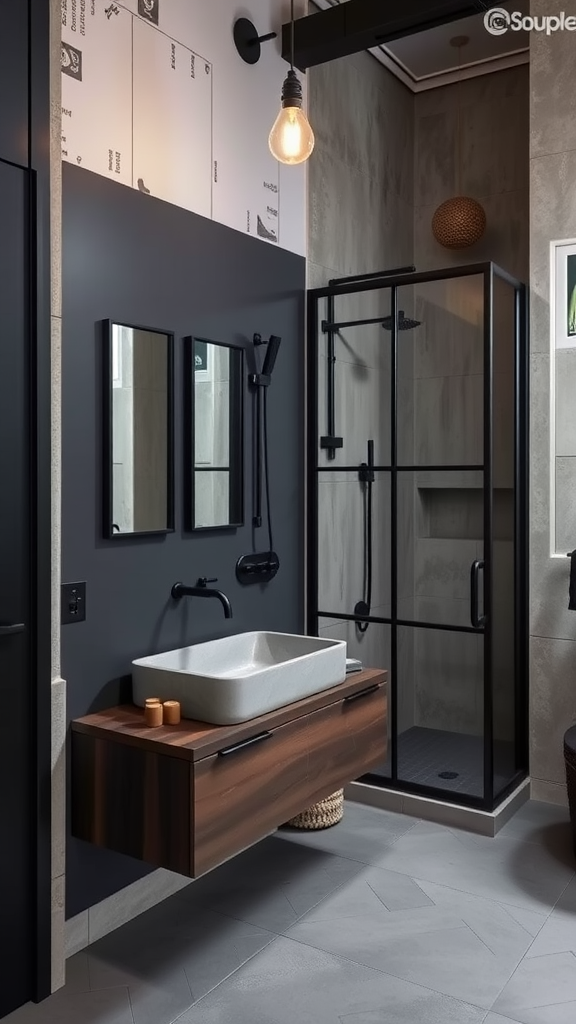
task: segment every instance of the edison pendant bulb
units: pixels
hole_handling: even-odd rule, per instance
[[[282,106],[270,133],[269,138],[269,147],[272,154],[279,162],[291,165],[299,164],[307,160],[313,151],[315,141],[314,134],[305,114],[300,106]]]

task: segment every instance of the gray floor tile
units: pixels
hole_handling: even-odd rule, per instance
[[[128,989],[134,1024],[170,1024],[174,1021],[186,1010],[190,1007],[192,1000],[191,990],[184,970],[177,970],[164,977],[161,983],[142,983],[129,985]]]
[[[122,985],[128,986],[132,1000],[137,991],[139,1007],[143,1007],[146,999],[145,986],[151,984],[150,999],[155,999],[155,1012],[171,1015],[172,1019],[229,975],[274,938],[273,933],[256,928],[248,923],[205,910],[198,912],[185,903],[171,900],[140,917],[129,932],[129,925],[91,946],[89,956],[90,983],[93,990]]]
[[[485,1020],[482,1024],[511,1024],[511,1018],[507,1018],[495,1013],[489,1013]],[[512,1024],[518,1024],[518,1022],[512,1021]]]
[[[287,936],[330,953],[475,1005],[489,1009],[512,974],[519,957],[496,957],[481,939],[464,923],[456,917],[435,910],[422,912],[412,911],[387,915],[364,914],[355,918],[347,918],[339,929],[334,921],[304,921],[291,928]]]
[[[576,860],[573,850],[571,827],[565,822],[554,822],[538,828],[535,832],[528,833],[500,831],[495,837],[482,836],[460,830],[451,831],[463,844],[483,850],[493,850],[495,856],[505,856],[506,852],[521,848],[533,857],[539,854],[562,865],[569,870],[576,870]]]
[[[521,1011],[519,1016],[515,1018],[513,1024],[572,1024],[576,1019],[576,1002],[572,1002],[568,1003],[556,1004],[545,1007],[540,1007],[526,1011]],[[509,1018],[502,1018],[496,1016],[495,1024],[509,1024]],[[492,1024],[489,1018],[485,1024]]]
[[[443,886],[422,881],[418,883],[439,910],[445,913],[450,912],[464,923],[475,933],[494,955],[512,964],[519,961],[529,950],[535,934],[545,925],[546,915],[502,905],[490,900],[474,896]]]
[[[30,1004],[5,1020],[9,1024],[171,1024],[177,1017],[181,1024],[403,1024],[572,1024],[576,1019],[576,873],[565,809],[530,803],[493,839],[347,802],[344,820],[333,829],[313,834],[286,830],[271,836],[67,961],[67,986],[39,1006]]]
[[[507,903],[507,905],[501,905],[505,912],[525,930],[530,937],[535,938],[547,920],[547,912],[539,912],[516,907]]]
[[[550,911],[573,876],[573,870],[545,850],[529,843],[523,845],[475,847],[463,842],[447,830],[443,833],[432,833],[425,837],[410,832],[396,841],[381,860],[381,867],[407,874],[414,878],[424,879],[503,903],[507,903],[535,911]]]
[[[93,993],[113,992],[119,988],[127,990],[135,1024],[170,1024],[191,1005],[193,998],[185,971],[178,961],[168,964],[166,953],[160,942],[151,944],[145,932],[139,943],[135,943],[133,935],[127,943],[123,954],[116,944],[112,944],[107,937],[91,947],[89,958],[90,985]]]
[[[235,975],[187,1012],[180,1020],[180,1024],[280,1024],[366,1024],[482,1024],[484,1011],[422,988],[305,947],[280,937]]]
[[[554,909],[539,932],[526,956],[530,958],[564,952],[571,952],[576,954],[576,881],[572,881],[560,898]]]
[[[86,952],[81,952],[69,958],[66,962],[66,989],[70,992],[84,992],[90,990],[88,957]]]
[[[493,1011],[516,1018],[524,1024],[533,1024],[532,1020],[528,1020],[527,1011],[576,1001],[576,959],[572,953],[560,953],[555,955],[526,959],[521,964],[494,1004]],[[570,1024],[570,1017],[565,1017],[565,1024]]]
[[[209,909],[252,924],[257,927],[279,934],[296,921],[299,917],[342,884],[361,872],[364,866],[361,862],[343,858],[296,843],[284,842],[274,836],[242,855],[238,865],[233,861],[176,894],[175,899],[200,909]]]
[[[179,965],[178,956],[192,916],[184,904],[171,897],[88,947],[90,985],[93,990],[110,988],[115,986],[151,982],[161,984],[163,978],[170,975]]]
[[[370,887],[386,908],[392,912],[420,908],[434,905],[434,901],[427,896],[422,887],[414,880],[408,876],[380,869],[367,871],[363,876]]]
[[[352,883],[342,887],[325,899],[287,930],[293,937],[300,939],[300,930],[304,929],[304,934],[310,925],[325,924],[328,932],[335,924],[339,932],[346,929],[348,919],[355,920],[359,918],[371,919],[383,917],[385,921],[389,921],[390,913],[365,876],[361,876]]]
[[[7,1016],[2,1018],[2,1024],[46,1024],[45,1004],[39,1005],[28,1003]]]
[[[567,808],[535,801],[527,801],[512,818],[499,832],[497,836],[519,836],[530,842],[541,843],[547,831],[559,826],[564,827],[569,826],[569,812]]]
[[[214,913],[210,913],[200,916],[180,953],[180,957],[195,1001],[203,996],[226,978],[257,953],[266,947],[276,937],[273,933],[256,928],[244,922],[224,917]]]
[[[318,851],[324,851],[344,858],[369,864],[379,863],[396,841],[418,823],[417,819],[380,810],[347,801],[345,807],[343,823],[333,828],[314,832],[290,829],[283,829],[278,832],[278,837],[293,844],[299,844]]]
[[[117,988],[104,991],[79,993],[69,991],[66,987],[40,1004],[30,1004],[3,1019],[2,1024],[134,1024],[129,995],[127,988]]]

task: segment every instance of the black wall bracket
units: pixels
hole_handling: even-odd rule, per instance
[[[261,55],[261,44],[266,41],[276,38],[277,32],[272,32],[259,36],[254,24],[248,18],[240,18],[235,21],[233,28],[233,37],[236,48],[239,55],[246,63],[251,64],[257,63]]]
[[[329,451],[334,451],[337,449],[343,448],[343,438],[335,436],[322,436],[320,439],[320,448]]]

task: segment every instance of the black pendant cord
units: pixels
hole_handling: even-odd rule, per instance
[[[271,513],[270,491],[269,470],[269,457],[268,452],[269,448],[268,431],[268,416],[267,393],[268,389],[266,387],[262,389],[263,391],[263,458],[265,489],[267,511],[267,515],[269,542],[269,551],[274,552]]]
[[[294,0],[291,0],[291,49],[290,60],[291,70],[294,71]]]

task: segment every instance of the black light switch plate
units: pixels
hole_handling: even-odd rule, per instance
[[[78,582],[76,583],[67,583],[61,585],[61,624],[66,624],[84,621],[86,618],[86,582]]]

